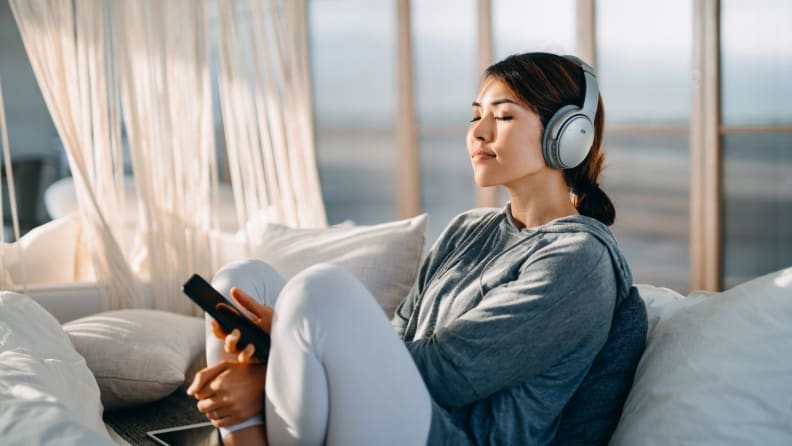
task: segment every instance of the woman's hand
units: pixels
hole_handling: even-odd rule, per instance
[[[263,408],[264,390],[266,379],[266,364],[246,362],[223,361],[215,365],[204,369],[197,373],[186,393],[198,399],[197,408],[217,427],[226,427],[240,423],[262,412]]]
[[[248,318],[258,327],[263,331],[268,334],[270,333],[274,311],[273,308],[259,303],[252,297],[240,289],[235,287],[231,289],[231,296],[239,305],[243,310]],[[226,333],[213,318],[211,322],[213,331],[217,338],[224,339],[224,350],[228,353],[237,355],[237,358],[240,363],[247,363],[255,360],[252,356],[255,350],[255,346],[251,343],[243,350],[239,350],[237,347],[240,335],[239,331],[235,329],[230,333]]]

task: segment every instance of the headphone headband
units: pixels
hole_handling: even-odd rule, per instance
[[[581,67],[584,73],[585,87],[584,101],[582,107],[572,104],[564,105],[549,119],[544,132],[542,147],[546,163],[551,167],[561,169],[567,169],[575,167],[583,161],[589,152],[594,140],[594,121],[599,100],[599,93],[597,79],[592,67],[576,56],[567,55],[563,57]]]
[[[581,112],[588,116],[593,123],[598,104],[599,94],[597,78],[593,68],[583,60],[573,55],[566,55],[564,57],[580,66],[584,73],[585,83],[585,90],[586,92],[583,105]]]

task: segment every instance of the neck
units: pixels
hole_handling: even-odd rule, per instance
[[[565,182],[561,171],[550,170],[527,177],[505,185],[510,197],[512,218],[522,227],[536,227],[558,218],[571,215],[577,215],[578,212],[569,196],[569,188]]]

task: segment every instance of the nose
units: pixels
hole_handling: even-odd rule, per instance
[[[479,120],[474,122],[471,130],[473,138],[478,141],[485,142],[489,142],[492,140],[493,124],[492,126],[493,121],[491,115],[483,115]]]

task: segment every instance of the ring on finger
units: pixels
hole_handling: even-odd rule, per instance
[[[212,418],[217,419],[219,418],[216,410],[212,410],[210,413],[212,417]]]

